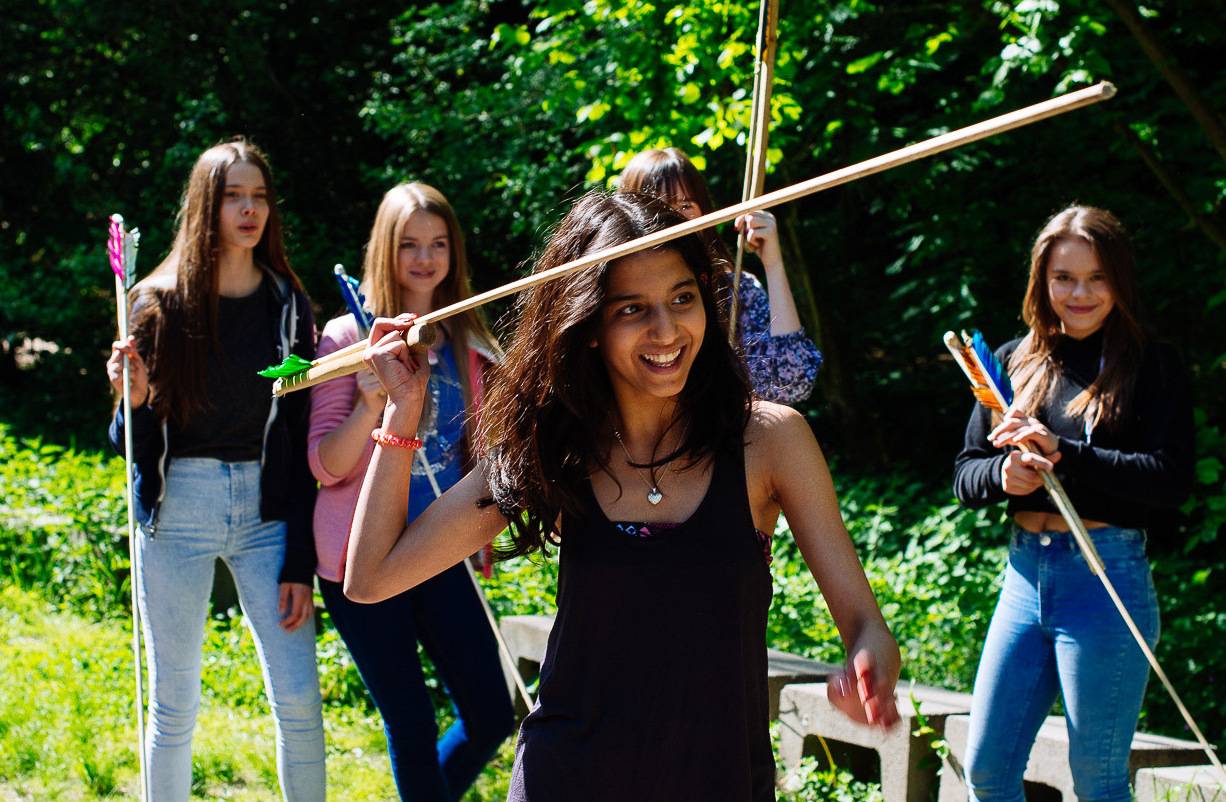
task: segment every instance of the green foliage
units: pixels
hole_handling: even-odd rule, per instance
[[[1179,180],[1196,208],[1217,220],[1225,187],[1222,168],[1201,131],[1107,6],[1085,0],[904,4],[802,0],[782,12],[772,113],[770,187],[816,175],[1100,79],[1115,80],[1121,92],[1110,104],[1058,118],[777,209],[802,314],[828,357],[812,410],[823,438],[838,445],[851,462],[884,462],[951,452],[967,405],[958,374],[939,354],[944,329],[976,325],[997,343],[1016,334],[1030,240],[1046,216],[1073,199],[1114,209],[1132,226],[1143,269],[1139,272],[1159,333],[1181,345],[1196,368],[1196,391],[1206,409],[1221,409],[1226,386],[1215,346],[1225,336],[1219,316],[1187,315],[1189,309],[1209,311],[1224,300],[1219,278],[1225,255],[1208,239],[1184,231],[1180,208],[1144,163],[1132,141],[1138,137]],[[579,188],[609,185],[634,152],[671,143],[695,155],[719,202],[739,196],[752,74],[752,46],[756,25],[753,4],[701,3],[530,2],[519,5],[457,0],[417,7],[395,24],[398,69],[379,76],[364,113],[373,129],[398,147],[388,173],[420,175],[449,187],[475,235],[470,243],[479,283],[492,283],[520,265]],[[1164,3],[1146,20],[1209,99],[1226,96],[1221,46],[1188,3]],[[897,409],[922,410],[928,424],[905,438],[885,438]],[[438,87],[443,103],[422,103],[413,89],[422,83]]]
[[[28,641],[34,601],[6,590],[3,664],[53,683],[47,697],[93,721],[92,731],[35,732],[37,696],[0,695],[0,791],[54,799],[70,784],[96,797],[131,791],[133,765],[96,733],[123,742],[123,639],[105,619],[126,616],[128,591],[122,463],[63,444],[100,445],[111,400],[101,367],[114,325],[110,275],[104,255],[105,216],[119,210],[145,235],[138,272],[146,274],[169,248],[177,197],[195,154],[225,135],[246,132],[270,152],[287,223],[291,256],[326,317],[339,309],[329,265],[356,265],[380,195],[395,181],[418,178],[439,185],[460,210],[478,287],[491,287],[521,272],[576,193],[611,183],[634,152],[669,143],[691,152],[720,203],[740,197],[756,19],[753,4],[536,0],[444,0],[428,4],[228,0],[205,15],[190,7],[101,6],[49,0],[12,6],[0,21],[10,68],[0,74],[0,166],[0,401],[18,439],[0,429],[0,567],[8,587],[32,590],[55,608],[82,612],[112,634],[63,618],[63,654],[92,654],[91,675],[117,677],[108,686],[75,686],[81,667],[38,662]],[[776,209],[801,312],[828,358],[809,412],[824,442],[840,457],[841,503],[869,577],[903,649],[907,676],[948,687],[969,687],[1004,554],[999,512],[955,508],[931,468],[949,464],[970,400],[937,343],[944,329],[976,326],[997,344],[1017,332],[1029,241],[1046,215],[1073,199],[1113,208],[1132,228],[1150,320],[1188,359],[1198,412],[1196,488],[1181,521],[1149,543],[1165,624],[1158,655],[1213,740],[1226,730],[1212,679],[1226,660],[1226,567],[1219,552],[1225,508],[1223,251],[1204,235],[1203,219],[1220,227],[1226,178],[1203,132],[1108,6],[1088,0],[985,0],[957,5],[800,0],[783,6],[771,118],[769,190],[1104,78],[1121,89],[1111,102]],[[273,775],[260,683],[245,630],[221,619],[210,623],[205,698],[220,709],[198,735],[197,793],[264,799]],[[326,625],[319,640],[333,770],[353,799],[391,797],[376,715],[344,647]],[[827,614],[785,528],[776,536],[771,638],[778,646],[829,659],[842,654]],[[1161,0],[1144,6],[1145,22],[1215,110],[1226,96],[1223,28],[1206,24],[1202,4]],[[519,560],[503,565],[486,588],[499,614],[550,611],[557,561]],[[813,762],[801,770],[797,799],[866,798],[876,790],[851,784],[841,769]],[[1142,726],[1180,736],[1183,726],[1157,683],[1151,683]],[[501,799],[511,755],[504,748],[475,796]],[[1142,149],[1168,171],[1186,200],[1178,202],[1142,159]],[[43,771],[43,755],[64,756]]]
[[[123,459],[67,449],[35,439],[16,440],[7,434],[7,427],[0,423],[0,570],[8,583],[20,588],[35,589],[51,601],[101,616],[127,608],[129,597]]]
[[[1197,432],[1195,473],[1193,493],[1183,507],[1181,512],[1189,519],[1188,536],[1185,542],[1185,553],[1191,553],[1200,548],[1216,542],[1226,524],[1226,474],[1223,470],[1223,461],[1226,457],[1226,437],[1218,426],[1209,425],[1206,410],[1197,408],[1194,412]]]
[[[830,767],[822,768],[821,761],[812,757],[804,757],[788,778],[788,782],[776,797],[781,802],[880,802],[884,799],[879,784],[857,781],[849,770]]]
[[[9,5],[0,20],[7,66],[0,74],[0,161],[5,176],[0,197],[0,395],[9,423],[57,441],[101,445],[110,391],[101,369],[115,326],[113,283],[105,255],[106,216],[117,211],[143,232],[138,276],[145,277],[169,249],[181,190],[195,157],[211,144],[238,133],[248,134],[269,152],[285,217],[291,260],[328,315],[341,307],[330,273],[333,263],[357,264],[379,195],[364,174],[387,150],[359,117],[372,71],[388,67],[387,21],[402,3],[301,0],[280,4],[227,0],[203,10],[191,4],[151,8],[135,4],[100,6],[65,0]],[[57,345],[32,366],[18,368],[16,352],[35,338]]]
[[[16,8],[1,21],[15,66],[0,77],[5,95],[0,155],[8,179],[0,191],[0,400],[20,432],[99,445],[109,401],[100,366],[113,327],[110,283],[103,253],[104,215],[117,209],[145,232],[141,271],[150,270],[169,246],[177,197],[194,154],[223,135],[247,131],[270,150],[289,227],[291,254],[326,318],[340,308],[326,266],[358,263],[376,203],[391,182],[413,178],[434,182],[453,200],[467,229],[476,285],[491,287],[520,273],[573,196],[587,187],[609,185],[634,152],[671,143],[692,152],[720,202],[740,196],[757,19],[754,4],[527,0],[449,0],[415,5],[302,0],[280,6],[233,0],[209,15],[175,7],[152,17],[135,7],[96,9],[57,0]],[[782,11],[771,117],[769,189],[816,175],[1096,80],[1111,79],[1121,91],[1113,101],[778,208],[785,251],[802,314],[828,358],[810,411],[822,435],[852,463],[881,464],[951,452],[967,404],[958,374],[941,355],[939,336],[945,329],[976,325],[995,343],[1016,334],[1029,240],[1047,214],[1073,199],[1114,208],[1134,231],[1148,309],[1159,333],[1179,345],[1193,369],[1196,400],[1218,426],[1226,382],[1221,366],[1223,252],[1188,219],[1194,213],[1220,228],[1226,179],[1206,136],[1107,4],[1078,0],[984,0],[956,5],[797,0]],[[1146,6],[1145,23],[1214,109],[1226,95],[1221,27],[1206,25],[1196,3],[1167,1]],[[903,439],[885,436],[899,408],[921,412],[929,423]],[[1187,200],[1178,201],[1147,166],[1138,148],[1163,165]],[[48,343],[34,367],[16,361]]]
[[[980,649],[995,602],[996,584],[1004,564],[1006,539],[1000,510],[967,510],[949,502],[946,494],[906,480],[865,478],[840,482],[841,506],[878,602],[901,648],[905,678],[958,690],[970,690]],[[775,647],[831,662],[843,660],[843,648],[827,608],[784,522],[780,522],[773,544],[775,593],[767,637]]]

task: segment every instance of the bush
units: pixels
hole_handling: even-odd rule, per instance
[[[0,569],[15,586],[34,590],[52,603],[101,617],[126,611],[130,594],[128,582],[129,562],[127,549],[123,459],[102,454],[71,450],[36,439],[14,440],[0,423]]]

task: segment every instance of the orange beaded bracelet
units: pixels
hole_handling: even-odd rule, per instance
[[[423,444],[422,440],[418,438],[405,438],[386,432],[381,428],[376,428],[371,433],[371,439],[379,445],[386,447],[403,448],[413,450],[421,448]]]

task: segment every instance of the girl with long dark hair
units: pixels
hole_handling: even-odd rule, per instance
[[[744,353],[754,394],[766,400],[795,405],[811,395],[823,356],[802,327],[783,261],[776,218],[769,211],[761,210],[741,216],[735,222],[735,229],[745,233],[747,250],[758,255],[766,275],[767,288],[748,270],[741,273],[738,291],[737,337]],[[704,178],[686,154],[677,148],[644,150],[629,162],[618,179],[618,192],[646,192],[660,197],[689,220],[716,210]],[[712,227],[698,233],[721,268],[717,275],[731,279],[734,259]]]
[[[1148,531],[1167,527],[1192,483],[1192,413],[1185,372],[1173,348],[1157,343],[1142,325],[1131,247],[1122,225],[1111,213],[1093,207],[1070,206],[1049,219],[1032,247],[1029,281],[1021,313],[1030,331],[998,349],[1015,389],[1015,402],[1003,421],[994,427],[982,406],[973,411],[955,467],[954,489],[961,502],[976,507],[1005,501],[1014,523],[1004,586],[989,628],[975,683],[965,771],[973,800],[1023,800],[1022,779],[1032,742],[1058,694],[1062,697],[1069,730],[1069,759],[1078,798],[1116,802],[1129,800],[1129,753],[1148,677],[1149,666],[1099,580],[1091,575],[1065,523],[1043,489],[1041,471],[1056,471],[1081,515],[1112,582],[1151,648],[1159,637],[1158,607],[1145,549]],[[1038,447],[1038,455],[1016,449],[1025,442]]]
[[[526,554],[560,547],[558,611],[542,667],[537,705],[522,724],[509,800],[774,800],[775,772],[768,731],[765,625],[772,592],[768,535],[784,512],[847,645],[849,668],[829,683],[832,700],[856,720],[888,726],[896,720],[893,695],[900,659],[842,522],[826,463],[804,417],[784,406],[752,400],[743,366],[728,340],[710,252],[693,236],[529,289],[522,293],[506,360],[495,372],[481,419],[478,466],[406,527],[397,511],[412,491],[409,473],[426,385],[427,364],[399,338],[412,316],[376,322],[367,359],[387,394],[382,433],[361,492],[348,548],[345,591],[364,602],[387,598],[446,570],[508,526],[502,554]],[[682,222],[677,212],[652,195],[585,195],[563,219],[535,267],[541,271]]]
[[[125,425],[131,425],[140,571],[139,604],[149,655],[151,693],[147,742],[150,797],[158,802],[188,800],[192,782],[191,743],[200,697],[201,652],[215,560],[224,560],[234,578],[246,622],[254,636],[277,732],[277,766],[283,797],[290,802],[325,798],[324,736],[314,650],[311,521],[316,486],[305,462],[308,398],[272,398],[271,382],[256,373],[293,353],[310,360],[315,354],[311,305],[285,255],[275,193],[266,156],[250,142],[240,139],[205,150],[194,165],[184,191],[173,248],[157,268],[131,291],[131,337],[114,345],[106,368],[112,384],[121,391],[123,355],[130,360],[132,421],[124,421],[120,405],[110,426],[110,442],[122,454]]]
[[[514,726],[513,709],[481,602],[464,565],[458,564],[418,586],[373,605],[352,602],[342,592],[345,546],[362,482],[375,447],[371,435],[383,414],[386,392],[370,370],[313,387],[308,456],[312,470],[321,485],[314,518],[320,589],[326,605],[382,715],[395,782],[402,798],[443,802],[460,798]],[[380,205],[365,252],[362,289],[376,315],[390,317],[402,311],[423,314],[471,296],[463,236],[453,208],[438,190],[422,183],[406,183],[389,190]],[[413,521],[435,498],[435,491],[452,487],[471,464],[472,432],[482,394],[484,373],[500,356],[497,344],[476,310],[446,320],[430,355],[428,419],[418,423],[423,445],[408,468],[415,478],[406,504],[398,508],[402,520]],[[419,641],[427,652],[457,711],[457,719],[439,739],[434,707],[418,655]],[[359,341],[359,327],[351,314],[331,320],[324,328],[318,349],[321,356]]]

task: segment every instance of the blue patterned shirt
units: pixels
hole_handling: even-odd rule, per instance
[[[766,291],[756,277],[748,272],[742,272],[740,280],[738,324],[743,348],[754,393],[763,400],[794,405],[807,399],[812,392],[822,360],[822,354],[803,329],[779,336],[770,335],[770,309]]]

